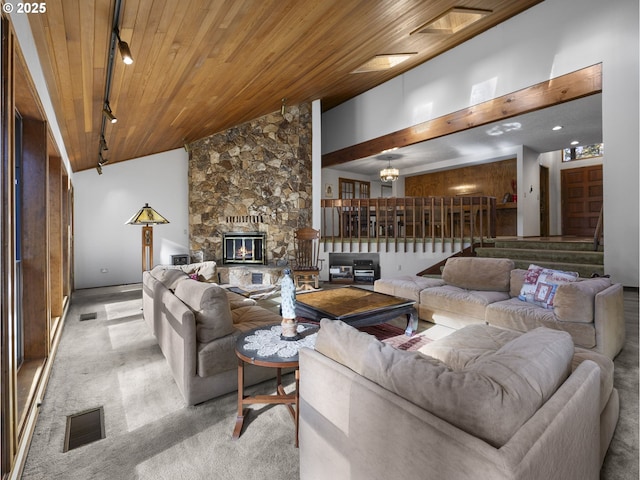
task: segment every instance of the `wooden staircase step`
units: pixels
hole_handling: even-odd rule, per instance
[[[589,251],[594,251],[594,245],[593,241],[564,241],[542,240],[514,240],[496,239],[493,245],[497,248],[524,249],[549,250]],[[598,251],[603,251],[603,246],[599,244]]]
[[[579,250],[561,250],[539,249],[509,248],[499,248],[501,247],[485,248],[476,248],[476,254],[481,257],[504,258],[509,258],[513,260],[526,260],[532,263],[541,262],[550,262],[575,264],[604,265],[604,256],[602,252],[598,252]]]

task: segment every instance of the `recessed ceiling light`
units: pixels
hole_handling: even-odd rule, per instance
[[[412,53],[389,54],[377,55],[366,62],[356,69],[349,73],[359,73],[379,71],[390,69],[407,60],[418,53],[414,52]]]
[[[557,131],[563,129],[563,126],[559,125],[552,127],[552,129],[553,131]]]
[[[453,34],[463,29],[480,20],[493,12],[489,10],[459,7],[454,7],[410,33],[412,34],[416,33],[447,34]]]
[[[578,145],[580,142],[576,140],[575,140],[571,142],[571,145]]]

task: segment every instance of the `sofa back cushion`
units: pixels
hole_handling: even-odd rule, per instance
[[[523,286],[527,272],[527,269],[515,269],[511,271],[510,278],[510,297],[518,297]]]
[[[510,272],[514,267],[514,263],[511,259],[497,258],[467,257],[452,257],[447,260],[442,272],[442,278],[447,284],[470,290],[510,292]]]
[[[193,263],[176,267],[190,276],[202,282],[217,283],[217,265],[215,261],[206,261],[205,262]]]
[[[159,281],[167,288],[173,291],[176,287],[178,283],[185,279],[189,279],[187,274],[180,270],[159,265],[153,268],[150,274]]]
[[[408,400],[444,420],[498,448],[505,444],[516,432],[553,394],[569,375],[574,348],[570,335],[565,332],[544,328],[535,329],[508,342],[492,355],[487,355],[459,370],[453,370],[440,361],[417,352],[398,350],[341,322],[322,319],[315,347],[317,351],[344,365],[386,389]]]
[[[554,313],[559,320],[570,322],[591,323],[594,321],[595,299],[596,295],[610,286],[611,282],[609,278],[601,277],[602,278],[586,279],[558,286],[554,299]]]
[[[218,285],[191,280],[179,282],[175,290],[175,295],[194,311],[196,323],[196,338],[198,343],[206,343],[234,332],[232,316],[226,291]]]

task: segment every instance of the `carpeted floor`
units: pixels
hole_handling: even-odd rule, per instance
[[[140,286],[126,286],[80,291],[74,294],[45,398],[43,402],[22,478],[35,480],[140,479],[243,479],[292,480],[298,478],[298,451],[294,446],[294,425],[286,409],[281,406],[251,406],[260,413],[250,415],[240,438],[236,441],[230,440],[236,413],[236,395],[231,394],[191,407],[185,407],[162,354],[142,319]],[[628,340],[623,351],[617,358],[615,383],[621,394],[621,418],[601,475],[605,480],[638,478],[638,292],[625,292],[625,310]],[[63,454],[66,416],[100,406],[104,408],[106,438]],[[249,392],[271,393],[275,386],[274,381],[249,388]],[[97,312],[97,319],[80,321],[80,314]],[[290,375],[285,379],[289,390],[293,380]]]

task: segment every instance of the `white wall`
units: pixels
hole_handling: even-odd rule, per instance
[[[603,73],[603,137],[608,161],[604,162],[604,198],[605,271],[617,281],[629,286],[638,286],[639,262],[639,150],[638,140],[639,122],[639,53],[638,20],[639,8],[637,0],[619,0],[612,4],[595,0],[581,0],[578,8],[573,0],[547,0],[425,64],[330,110],[323,115],[323,154],[372,139],[467,107],[601,62]]]
[[[74,209],[75,289],[142,282],[141,226],[125,225],[126,221],[147,203],[169,220],[169,224],[153,226],[154,245],[154,265],[170,263],[172,254],[185,254],[189,252],[188,189],[188,155],[184,148],[124,162],[104,166],[102,176],[93,170],[79,172],[74,175]]]

